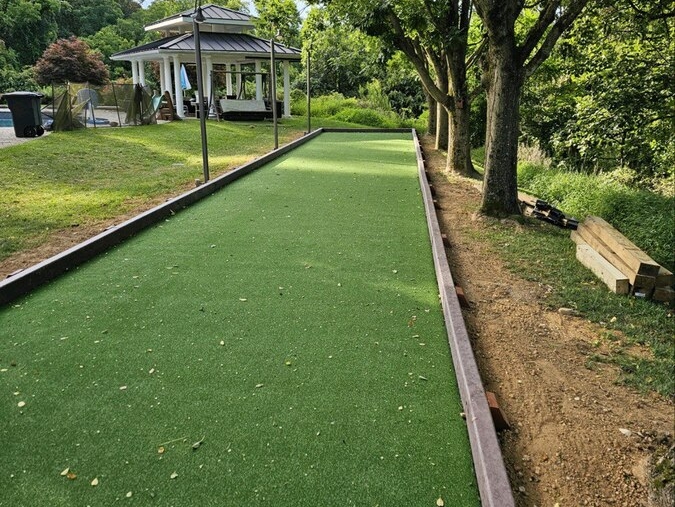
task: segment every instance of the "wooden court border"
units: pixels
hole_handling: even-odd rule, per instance
[[[217,191],[243,176],[250,173],[326,132],[343,133],[411,133],[415,147],[420,185],[425,208],[438,286],[440,293],[450,349],[465,415],[481,504],[485,507],[511,507],[515,504],[488,404],[454,286],[426,172],[419,139],[414,129],[372,129],[320,128],[271,152],[120,224],[112,227],[94,237],[18,273],[0,282],[0,307],[26,294],[177,212]]]

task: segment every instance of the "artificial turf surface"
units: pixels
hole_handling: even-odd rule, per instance
[[[410,134],[325,134],[0,311],[0,506],[112,505],[117,502],[183,506],[304,505],[432,506],[440,496],[449,507],[479,505],[465,423],[454,377],[434,272]]]

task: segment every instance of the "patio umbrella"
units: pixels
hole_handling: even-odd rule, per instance
[[[189,81],[187,73],[184,65],[181,65],[180,73],[180,77],[181,87],[184,90],[188,90],[192,89],[192,87]]]

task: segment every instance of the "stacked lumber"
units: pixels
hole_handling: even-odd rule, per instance
[[[571,238],[577,245],[577,259],[607,285],[610,290],[618,294],[630,294],[640,297],[671,303],[675,302],[675,276],[652,259],[644,252],[600,217],[590,216],[571,233]]]

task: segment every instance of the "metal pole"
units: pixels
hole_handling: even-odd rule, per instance
[[[311,45],[307,52],[306,87],[307,111],[307,134],[311,133],[311,102],[310,95],[311,89],[310,84],[311,62]]]
[[[203,83],[202,71],[201,50],[199,24],[204,18],[201,10],[201,6],[199,6],[193,18],[193,31],[195,47],[195,55],[197,71],[197,93],[198,109],[200,117],[201,138],[203,165],[204,183],[209,182],[209,167],[207,142],[206,121],[206,114],[204,106]]]
[[[274,150],[278,149],[278,126],[276,92],[276,71],[275,54],[275,50],[274,37],[270,41],[271,67],[271,93],[272,105],[273,117],[274,139]]]

